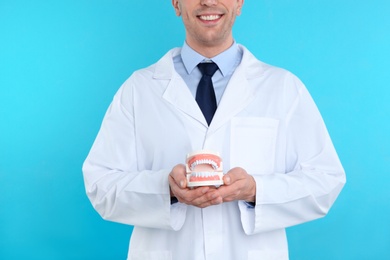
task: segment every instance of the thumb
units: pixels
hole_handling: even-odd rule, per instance
[[[223,176],[223,181],[225,185],[230,185],[232,182],[231,175],[228,173]]]
[[[186,186],[186,173],[185,166],[181,164],[179,164],[174,167],[171,173],[171,175],[177,185],[181,188],[185,188]]]
[[[237,181],[241,179],[244,179],[247,174],[245,170],[243,168],[237,167],[230,170],[224,175],[223,180],[225,185],[230,185]]]

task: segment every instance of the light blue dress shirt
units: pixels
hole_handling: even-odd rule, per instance
[[[197,66],[199,63],[207,61],[212,61],[217,64],[219,68],[212,78],[214,89],[218,105],[220,101],[228,83],[233,73],[241,61],[243,53],[235,42],[230,48],[210,59],[205,57],[198,53],[185,43],[184,44],[181,50],[181,54],[174,57],[173,60],[175,69],[177,72],[183,79],[194,97],[195,99],[197,87],[202,75]]]

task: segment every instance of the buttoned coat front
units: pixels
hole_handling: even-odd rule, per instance
[[[175,71],[172,59],[181,52],[179,48],[171,50],[157,63],[147,68],[137,71],[124,83],[115,96],[105,116],[99,133],[83,166],[84,177],[87,193],[94,207],[104,219],[134,226],[127,259],[195,259],[223,259],[227,260],[248,259],[289,259],[285,228],[322,217],[328,212],[345,183],[345,175],[320,114],[307,90],[300,80],[288,71],[259,62],[245,47],[239,45],[243,53],[242,61],[230,79],[210,126],[206,122],[194,98],[182,79]],[[173,166],[185,162],[186,154],[201,148],[219,152],[223,160],[225,173],[233,167],[242,167],[256,179],[256,207],[250,208],[242,201],[230,202],[202,209],[180,203],[171,205],[168,176]]]

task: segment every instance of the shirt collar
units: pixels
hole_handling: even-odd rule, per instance
[[[211,60],[216,63],[223,76],[228,75],[232,70],[240,56],[240,51],[235,40],[231,47],[214,57],[210,59],[203,56],[194,50],[185,42],[181,50],[181,57],[183,61],[185,67],[188,74],[191,74],[194,68],[200,63],[206,60]]]

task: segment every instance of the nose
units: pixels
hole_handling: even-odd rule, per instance
[[[201,0],[201,5],[212,6],[217,4],[218,2],[218,0]]]

